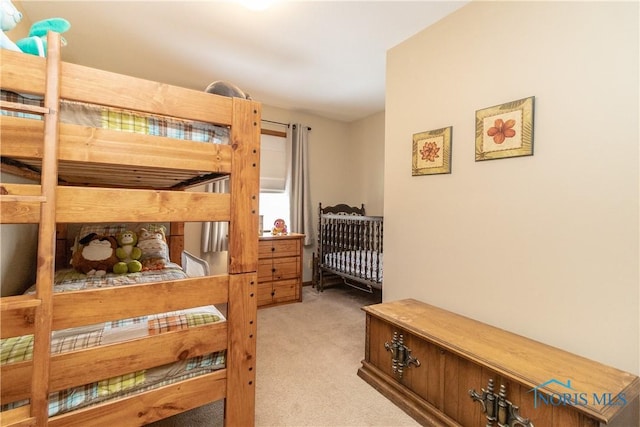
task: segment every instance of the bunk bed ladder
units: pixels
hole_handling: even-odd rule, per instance
[[[45,123],[41,186],[44,199],[41,206],[41,215],[38,236],[38,258],[36,276],[36,296],[42,304],[36,309],[33,360],[33,370],[31,396],[32,414],[39,421],[37,425],[46,425],[48,417],[49,371],[51,328],[53,301],[53,286],[56,246],[56,195],[58,179],[58,139],[60,92],[60,35],[56,33],[48,33],[47,72],[44,106],[48,111],[44,116]]]
[[[32,365],[32,376],[30,398],[30,405],[3,412],[1,426],[46,426],[48,417],[49,371],[53,282],[55,265],[56,211],[56,194],[58,179],[57,153],[58,149],[58,114],[60,95],[60,35],[56,33],[49,33],[46,71],[47,75],[44,102],[44,108],[3,102],[4,108],[42,114],[44,121],[44,139],[40,194],[2,195],[0,200],[13,206],[15,211],[19,211],[21,204],[26,205],[38,203],[40,207],[38,237],[36,272],[36,296],[7,298],[2,303],[3,319],[6,313],[12,310],[33,310],[33,329],[34,335]]]

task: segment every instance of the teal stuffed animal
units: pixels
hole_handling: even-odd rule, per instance
[[[142,264],[138,260],[142,257],[142,252],[140,248],[136,247],[138,240],[137,233],[127,230],[117,234],[116,239],[118,243],[118,247],[116,250],[116,255],[119,260],[119,262],[114,265],[113,272],[118,274],[133,273],[138,272],[142,270]]]
[[[22,19],[22,15],[10,0],[0,0],[0,27],[2,30],[2,34],[0,37],[0,48],[16,51],[20,51],[20,48],[12,41],[8,37],[4,32],[14,29]]]
[[[70,23],[66,20],[62,18],[50,18],[34,23],[31,28],[28,37],[21,39],[16,42],[17,46],[22,52],[42,57],[46,57],[47,47],[46,36],[49,31],[56,32],[62,34],[70,29]],[[61,39],[62,46],[66,46],[67,43],[63,36]]]

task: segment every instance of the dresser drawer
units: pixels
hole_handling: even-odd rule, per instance
[[[273,280],[273,260],[270,258],[266,259],[258,259],[258,281],[261,282],[269,281],[269,282]]]
[[[279,258],[273,260],[273,280],[279,280],[299,277],[301,273],[300,268],[300,261],[299,257],[291,257],[287,258]]]
[[[279,258],[259,260],[258,265],[258,282],[262,281],[279,280],[298,277],[300,274],[300,262],[299,257],[288,257],[286,258]]]
[[[273,289],[272,282],[266,282],[264,283],[258,283],[258,298],[257,302],[258,306],[267,305],[273,303]]]
[[[259,250],[258,255],[259,259],[273,257],[282,257],[295,256],[299,255],[301,250],[300,243],[300,239],[283,239],[281,240],[261,240],[259,243]]]
[[[273,302],[276,303],[295,300],[299,299],[299,290],[300,288],[298,279],[291,279],[287,280],[278,281],[273,283]]]

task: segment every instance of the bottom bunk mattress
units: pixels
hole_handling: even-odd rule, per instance
[[[53,416],[94,404],[148,390],[214,371],[225,367],[225,351],[221,351],[106,379],[93,383],[51,393],[49,397],[49,416]],[[196,308],[156,314],[61,330],[52,332],[51,351],[53,355],[155,335],[202,325],[226,321],[225,316],[214,306],[210,305]],[[56,275],[54,292],[61,292],[102,287],[119,286],[135,283],[146,283],[161,280],[174,280],[187,277],[178,265],[169,265],[168,268],[124,275],[108,274],[104,276],[89,276],[70,270],[59,271]],[[17,336],[0,340],[1,355],[0,364],[4,364],[32,360],[34,335]],[[11,409],[28,403],[28,400],[17,402],[2,402],[2,410]]]

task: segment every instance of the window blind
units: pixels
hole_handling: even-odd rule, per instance
[[[287,174],[287,161],[286,138],[278,136],[263,134],[261,138],[260,175],[260,192],[281,192],[285,191]]]

